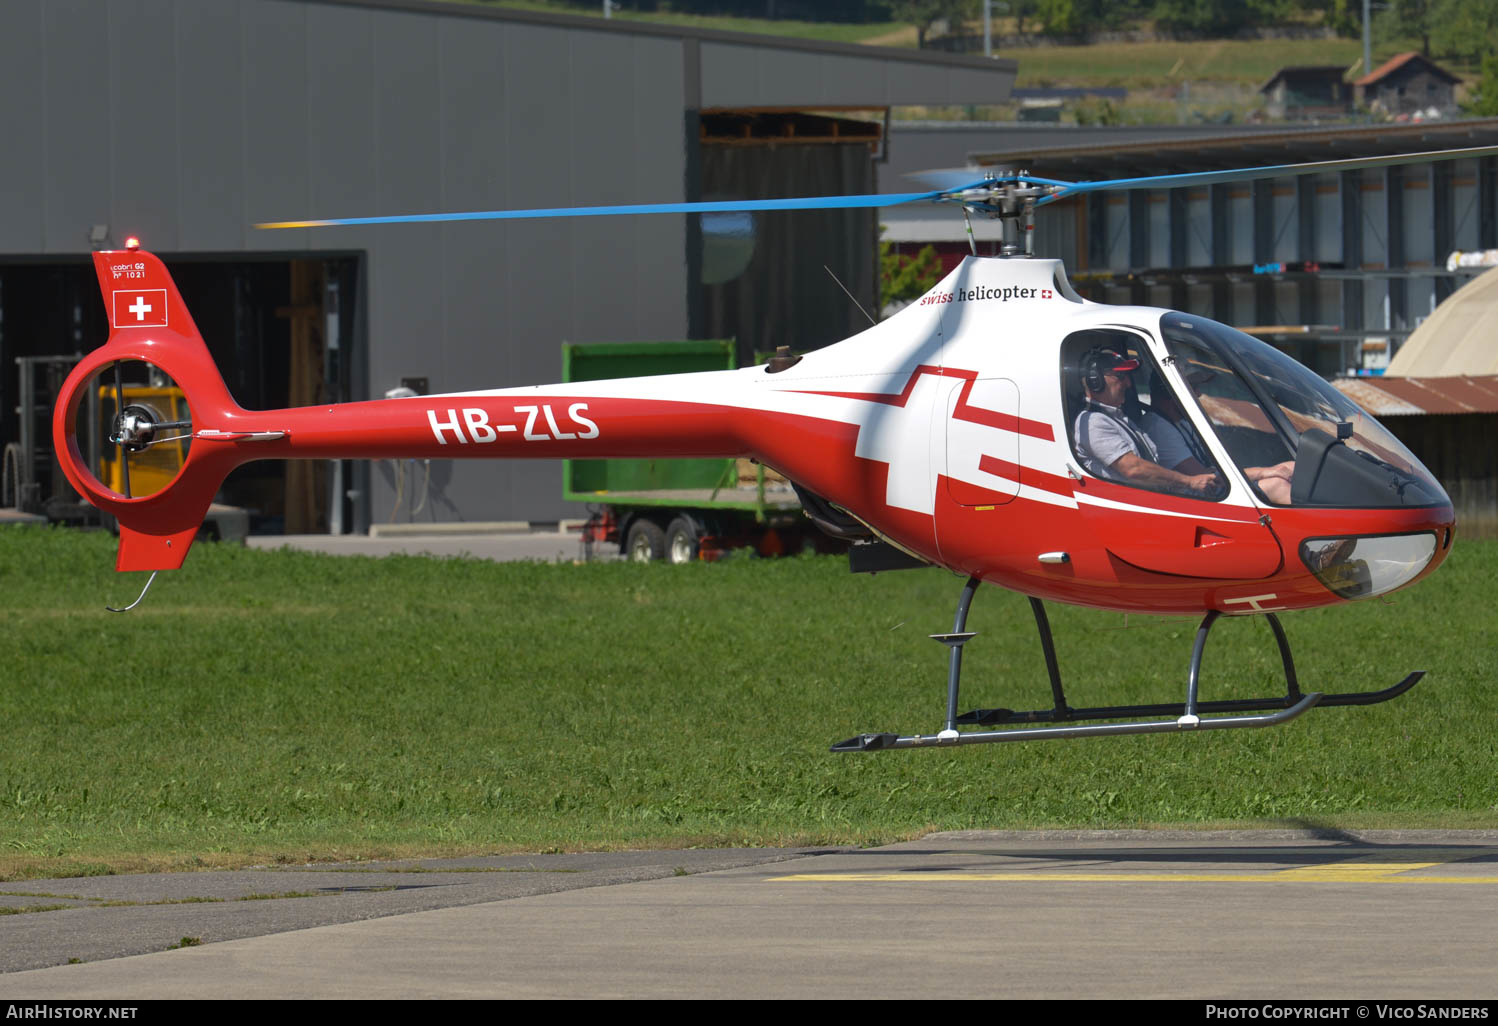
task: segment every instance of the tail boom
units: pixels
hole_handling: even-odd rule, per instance
[[[740,456],[748,454],[731,407],[673,399],[635,398],[518,389],[502,392],[381,400],[253,413],[240,424],[240,430],[281,434],[254,446],[247,458],[364,459],[438,458],[443,459],[492,458],[523,459]]]
[[[54,438],[64,474],[85,499],[116,518],[120,531],[119,570],[175,569],[181,565],[217,491],[235,466],[261,459],[368,459],[757,458],[834,501],[885,511],[870,521],[877,527],[899,511],[884,510],[884,464],[852,459],[859,430],[854,416],[792,391],[765,387],[763,375],[749,370],[596,381],[260,411],[244,410],[232,399],[164,264],[143,250],[95,253],[95,264],[112,328],[108,341],[81,361],[66,381],[54,416]],[[96,379],[126,360],[149,363],[171,378],[184,394],[189,410],[192,443],[176,476],[152,495],[122,495],[100,481],[78,446],[79,413]],[[126,429],[115,426],[124,453]],[[928,523],[915,536],[930,536]]]
[[[681,378],[526,388],[249,412],[234,402],[167,269],[155,255],[139,250],[95,252],[94,263],[111,328],[109,339],[75,366],[62,388],[53,419],[54,442],[64,474],[81,496],[116,519],[120,531],[119,571],[179,568],[223,480],[237,465],[261,459],[737,457],[749,455],[741,410],[694,400],[699,393]],[[124,495],[100,481],[78,443],[80,413],[96,379],[106,381],[117,364],[135,361],[152,364],[183,390],[190,413],[192,443],[176,476],[153,495]]]

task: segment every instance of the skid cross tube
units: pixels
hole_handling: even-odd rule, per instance
[[[962,646],[976,635],[964,629],[979,579],[969,578],[959,600],[952,633],[930,636],[950,647],[946,722],[943,730],[933,735],[863,734],[832,745],[831,751],[873,751],[896,748],[1008,742],[1094,736],[1177,732],[1181,731],[1262,728],[1291,721],[1315,706],[1365,705],[1383,702],[1402,695],[1422,679],[1424,671],[1414,671],[1397,684],[1383,690],[1327,694],[1301,692],[1287,636],[1275,613],[1265,613],[1280,652],[1287,690],[1281,697],[1208,701],[1199,701],[1200,668],[1209,632],[1222,614],[1209,610],[1199,625],[1193,646],[1185,702],[1072,709],[1066,701],[1048,618],[1041,600],[1029,598],[1041,641],[1055,706],[1048,710],[978,709],[956,716],[960,684]],[[958,731],[958,726],[994,726],[1061,722],[1062,726],[999,730]],[[1130,719],[1141,717],[1170,717],[1174,719],[1116,723],[1080,723],[1087,720]],[[1203,714],[1235,713],[1202,719]]]

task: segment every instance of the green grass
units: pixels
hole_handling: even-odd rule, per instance
[[[788,19],[763,19],[697,15],[664,11],[649,13],[620,10],[611,15],[615,21],[661,24],[691,28],[773,35],[822,41],[915,46],[917,37],[913,27],[900,22],[874,22],[863,24],[800,21]],[[602,19],[602,3],[585,7],[535,0],[445,0],[452,3]]]
[[[1350,38],[1262,39],[1211,39],[1188,41],[1101,42],[1084,45],[1041,45],[998,49],[995,55],[1018,61],[1017,87],[1124,87],[1129,94],[1113,113],[1121,124],[1171,123],[1198,118],[1239,120],[1263,114],[1264,103],[1258,89],[1284,66],[1341,65],[1351,70],[1350,79],[1363,74],[1361,39]],[[617,20],[761,34],[813,40],[914,48],[918,43],[914,24],[898,22],[863,24],[702,16],[669,12],[643,13],[622,10],[614,15]],[[896,119],[943,120],[1012,120],[1018,111],[1014,104],[896,108]],[[449,2],[601,18],[601,4],[578,7],[546,0],[449,0]],[[1397,53],[1420,48],[1418,39],[1390,39],[1379,42],[1372,53],[1374,68]],[[1474,82],[1480,69],[1442,56],[1442,66]],[[1000,17],[994,31],[1001,37],[1015,32],[1014,20]],[[1092,108],[1068,109],[1065,120],[1073,121]],[[977,20],[967,23],[965,33],[976,35],[982,28]]]
[[[416,855],[651,846],[874,843],[940,829],[1292,823],[1410,827],[1498,825],[1492,659],[1498,591],[1498,543],[1462,542],[1432,580],[1394,598],[1286,616],[1306,690],[1383,688],[1413,668],[1432,672],[1410,695],[1381,707],[1322,710],[1278,729],[845,755],[828,754],[827,744],[866,730],[935,731],[944,711],[945,651],[924,636],[947,629],[961,581],[937,570],[852,577],[839,559],[743,560],[694,567],[512,564],[406,557],[367,559],[201,545],[129,615],[103,610],[134,598],[142,576],[113,574],[113,540],[102,533],[0,528],[0,725],[0,879],[147,866],[198,866]],[[1053,625],[1072,704],[1179,700],[1195,623],[1054,607]],[[984,588],[969,623],[981,636],[967,648],[965,706],[1045,707],[1044,666],[1024,599]],[[1274,692],[1281,686],[1272,636],[1260,620],[1232,620],[1215,629],[1204,666],[1203,698]]]
[[[1348,81],[1364,74],[1360,39],[1301,39],[1220,40],[1098,43],[1084,46],[1051,46],[1000,50],[998,55],[1018,61],[1017,87],[1124,87],[1129,93],[1116,112],[1122,123],[1171,123],[1198,116],[1216,118],[1231,114],[1236,120],[1263,115],[1264,99],[1259,90],[1281,67],[1311,65],[1339,65],[1350,70]],[[1380,44],[1372,53],[1375,67],[1397,53],[1414,48],[1407,40]],[[997,118],[1012,116],[1012,108],[989,109],[985,116]],[[1453,73],[1470,76],[1473,70],[1442,61]]]
[[[1353,39],[1280,39],[1276,40],[1206,40],[1194,42],[1131,42],[1101,43],[1084,46],[1050,46],[1000,51],[1001,56],[1019,61],[1018,86],[1124,86],[1135,90],[1175,85],[1183,81],[1225,83],[1260,87],[1280,68],[1293,65],[1351,65],[1361,57],[1361,42]]]

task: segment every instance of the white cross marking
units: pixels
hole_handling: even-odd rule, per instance
[[[143,296],[137,296],[135,304],[127,308],[129,312],[134,313],[139,321],[143,321],[146,313],[152,312],[153,307],[146,303]]]
[[[938,399],[938,391],[949,379],[923,373],[917,380],[905,407],[870,402],[858,415],[861,421],[855,452],[857,456],[886,463],[889,467],[886,501],[890,506],[927,514],[934,513],[937,472],[931,456],[933,407]]]

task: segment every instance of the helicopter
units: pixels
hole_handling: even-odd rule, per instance
[[[266,223],[265,229],[452,220],[873,207],[929,201],[959,208],[1000,222],[1001,256],[968,256],[922,297],[863,332],[802,356],[782,350],[765,365],[734,370],[495,389],[261,411],[244,410],[233,400],[163,262],[136,242],[92,255],[112,330],[106,343],[83,358],[59,392],[53,434],[61,466],[75,490],[119,523],[118,571],[152,571],[134,609],[160,570],[180,568],[220,484],[237,465],[261,459],[511,459],[728,457],[753,459],[792,481],[809,517],[828,532],[859,541],[863,570],[936,565],[964,578],[951,632],[931,636],[947,648],[946,719],[933,734],[863,733],[831,746],[845,752],[1099,736],[1270,727],[1316,707],[1375,704],[1403,695],[1425,675],[1419,670],[1381,691],[1302,692],[1280,613],[1382,596],[1428,577],[1448,556],[1455,532],[1454,506],[1440,484],[1391,433],[1311,370],[1256,338],[1189,312],[1088,302],[1073,289],[1061,262],[1031,253],[1036,208],[1094,190],[1163,188],[1490,155],[1498,146],[1090,182],[1070,182],[1015,173],[942,172],[932,192],[405,215]],[[1199,616],[1182,703],[1076,708],[1066,698],[1045,606],[1048,601],[1126,612]],[[1039,634],[1051,689],[1051,708],[958,710],[968,612],[982,582],[1027,595]],[[1286,693],[1257,699],[1202,700],[1198,680],[1209,631],[1222,616],[1264,616],[1276,638]],[[107,389],[112,370],[115,404],[107,441],[119,449],[123,491],[100,482],[79,445],[84,399]],[[126,404],[120,369],[128,362],[148,363],[183,389],[189,416],[170,420],[146,403]],[[131,494],[129,461],[165,441],[186,442],[189,452],[176,476],[152,494]]]

